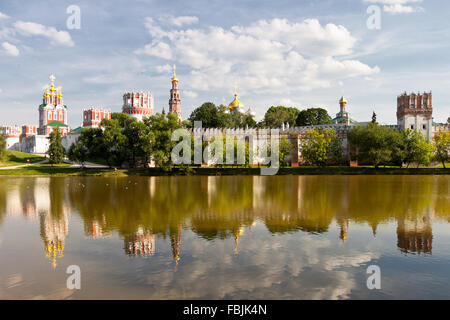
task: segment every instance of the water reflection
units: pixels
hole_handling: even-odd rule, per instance
[[[191,293],[208,290],[193,281],[198,277],[214,276],[219,281],[224,275],[215,273],[218,267],[227,276],[236,271],[233,259],[241,257],[244,264],[239,270],[244,278],[237,277],[235,283],[220,297],[234,297],[244,285],[257,287],[245,280],[261,281],[263,289],[285,281],[279,268],[289,268],[290,278],[303,274],[305,278],[324,279],[322,272],[365,264],[393,248],[398,255],[431,256],[437,238],[433,238],[433,227],[436,222],[447,224],[450,218],[449,178],[445,176],[288,176],[263,177],[259,176],[196,177],[112,177],[76,177],[2,178],[0,185],[0,227],[7,220],[21,217],[39,224],[42,252],[54,269],[60,264],[70,245],[79,251],[84,249],[81,243],[67,241],[74,216],[81,221],[81,232],[91,243],[110,242],[121,252],[121,256],[132,257],[134,261],[147,257],[161,275],[151,283],[164,287],[169,283],[199,288]],[[323,288],[306,297],[347,297],[354,282],[353,276],[339,272],[327,281],[336,286],[330,293]],[[372,239],[377,239],[381,226],[391,226],[392,237],[381,235],[384,247],[378,252],[365,251],[361,248],[355,249],[362,235],[360,226],[369,226],[367,235]],[[162,273],[164,269],[183,274],[183,280],[177,280],[171,275]],[[320,276],[308,274],[308,268],[319,263],[321,267],[315,269]],[[108,255],[108,247],[102,244],[98,251]],[[163,256],[171,260],[171,265],[162,263]],[[319,252],[325,252],[329,259],[324,259]],[[253,228],[260,230],[253,236]],[[267,291],[262,297],[271,297]],[[208,266],[198,264],[203,260]],[[261,235],[262,226],[266,234]]]
[[[397,245],[402,253],[432,254],[432,225],[434,218],[448,220],[449,195],[449,181],[447,177],[432,176],[416,177],[406,176],[356,177],[312,176],[302,177],[294,176],[260,177],[237,176],[233,177],[181,177],[119,178],[61,178],[3,179],[0,188],[0,221],[6,216],[24,215],[31,220],[39,216],[41,237],[47,254],[55,266],[57,257],[63,255],[64,240],[69,231],[70,210],[76,211],[83,219],[85,236],[95,239],[108,236],[115,230],[123,237],[125,254],[132,256],[144,256],[155,254],[155,236],[169,237],[175,262],[180,259],[181,235],[183,228],[189,229],[205,240],[234,238],[237,253],[240,236],[258,220],[263,221],[268,231],[274,234],[280,234],[301,231],[316,234],[327,232],[333,221],[340,227],[339,239],[344,243],[351,235],[351,227],[353,223],[370,225],[375,238],[378,225],[395,219],[397,223]]]

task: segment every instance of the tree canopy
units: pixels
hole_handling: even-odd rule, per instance
[[[296,119],[296,125],[299,126],[304,126],[319,125],[330,124],[332,123],[331,118],[326,110],[322,108],[308,108],[308,109],[300,111]]]
[[[277,128],[281,127],[283,123],[289,123],[290,126],[295,126],[297,118],[300,112],[297,108],[292,107],[276,106],[278,107],[271,106],[267,111],[264,116],[263,123],[266,127]]]
[[[342,143],[341,139],[335,130],[326,130],[322,128],[316,128],[308,131],[301,141],[301,153],[304,162],[310,165],[314,165],[323,167],[330,163],[336,164],[340,164],[343,159]]]
[[[0,135],[0,160],[1,162],[4,158],[6,151],[6,139],[5,135],[1,134]]]
[[[52,164],[59,164],[63,162],[65,151],[62,145],[61,139],[61,135],[60,131],[57,129],[51,132],[48,138],[50,142],[48,153],[49,157],[49,162]]]
[[[442,164],[445,169],[445,163],[449,161],[450,161],[450,132],[445,132],[440,130],[435,134],[434,138],[434,142],[435,146],[434,155],[436,160],[442,163]]]
[[[358,161],[367,164],[371,164],[377,167],[381,165],[397,165],[402,166],[403,162],[409,166],[410,163],[428,165],[431,160],[432,145],[426,141],[423,136],[419,132],[411,130],[400,130],[392,129],[388,127],[379,125],[376,123],[369,123],[369,126],[358,126],[351,129],[348,135],[349,142],[351,143],[352,148],[356,155]]]
[[[211,102],[206,102],[192,112],[188,120],[191,128],[194,124],[194,121],[202,121],[202,128],[243,128],[247,126],[250,127],[256,127],[257,125],[254,119],[250,116],[245,114],[239,113],[225,113],[227,107],[223,105],[217,106]]]

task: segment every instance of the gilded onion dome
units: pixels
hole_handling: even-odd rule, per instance
[[[244,110],[244,106],[237,98],[237,93],[235,93],[235,97],[233,101],[228,105],[228,109],[232,112],[242,112]]]
[[[178,82],[178,80],[176,76],[176,66],[174,63],[173,68],[173,77],[171,79],[172,84],[174,82]]]
[[[347,104],[347,101],[343,95],[339,101],[339,104]]]

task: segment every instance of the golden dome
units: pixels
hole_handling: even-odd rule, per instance
[[[339,101],[339,104],[347,104],[347,101],[343,95]]]
[[[228,109],[231,111],[235,110],[236,109],[244,109],[244,105],[237,99],[237,94],[233,95],[235,96],[234,100],[228,105]]]
[[[178,80],[176,76],[176,66],[174,63],[173,68],[173,77],[171,79],[172,84],[174,82],[178,82]]]

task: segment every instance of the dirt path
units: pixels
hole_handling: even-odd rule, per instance
[[[3,170],[16,169],[33,165],[43,164],[48,163],[48,159],[44,160],[39,162],[27,164],[22,165],[12,166],[0,167],[0,170]]]

